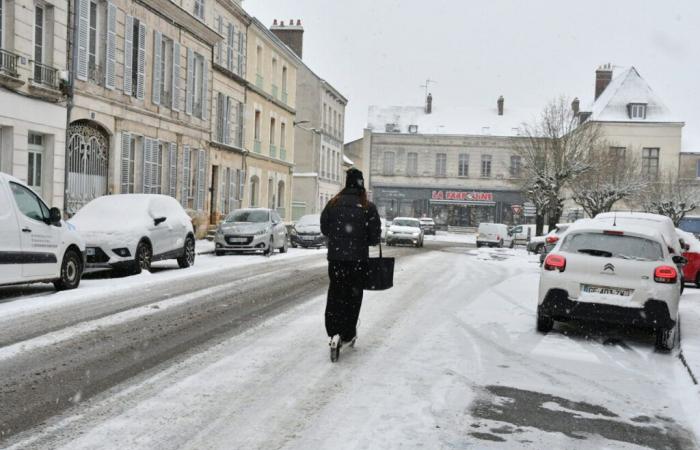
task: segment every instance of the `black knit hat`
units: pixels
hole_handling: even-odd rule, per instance
[[[351,188],[365,190],[364,182],[363,173],[359,170],[355,168],[350,168],[346,173],[346,181],[345,188]]]

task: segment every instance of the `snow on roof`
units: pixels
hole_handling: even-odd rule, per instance
[[[294,173],[293,176],[296,177],[318,177],[318,173],[316,172],[300,172],[298,173]]]
[[[464,106],[443,108],[433,105],[433,110],[431,114],[426,114],[423,106],[380,106],[374,105],[369,107],[368,122],[367,128],[371,129],[374,133],[407,133],[430,134],[465,135],[520,136],[523,123],[530,123],[537,119],[540,110],[533,108],[511,108],[506,105],[502,116],[499,115],[495,103],[493,107]],[[418,126],[415,130],[412,126]]]
[[[613,78],[606,88],[590,107],[591,116],[589,120],[599,121],[628,122],[683,122],[675,117],[649,85],[641,76],[634,66],[619,71],[615,70]],[[627,106],[631,103],[640,103],[647,104],[646,119],[630,118]]]

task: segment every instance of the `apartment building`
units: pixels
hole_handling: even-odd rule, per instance
[[[30,186],[52,206],[63,208],[65,185],[65,143],[67,116],[66,98],[64,94],[66,85],[68,1],[46,0],[39,2],[28,0],[0,0],[0,171],[13,175]]]

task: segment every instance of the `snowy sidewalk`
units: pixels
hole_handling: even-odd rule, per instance
[[[696,383],[700,383],[700,289],[690,287],[686,285],[686,289],[681,298],[680,306],[681,318],[681,350],[686,364]],[[700,384],[697,389],[700,394]]]

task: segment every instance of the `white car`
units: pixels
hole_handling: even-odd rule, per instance
[[[111,268],[137,274],[144,270],[150,270],[152,262],[170,259],[176,259],[180,268],[186,268],[192,266],[195,260],[195,238],[191,219],[177,201],[169,196],[150,194],[125,194],[98,197],[80,209],[70,221],[86,241],[87,267],[92,269]]]
[[[79,286],[84,266],[85,244],[73,227],[61,220],[61,212],[56,208],[50,208],[27,186],[17,179],[4,173],[0,173],[0,285],[21,284],[33,282],[52,282],[57,290],[75,289]]]
[[[508,247],[513,248],[514,242],[506,224],[489,223],[483,222],[479,224],[477,237],[476,240],[476,244],[477,248],[484,246]]]
[[[386,243],[390,246],[402,243],[406,243],[414,245],[416,247],[422,247],[424,242],[424,234],[418,219],[405,217],[396,217],[392,222],[387,232],[386,239]]]
[[[419,219],[421,226],[421,227],[426,235],[428,234],[435,235],[436,235],[436,225],[435,221],[431,218],[424,217],[426,218],[421,218]]]
[[[382,218],[380,218],[381,229],[381,233],[380,237],[382,242],[386,241],[386,237],[388,229],[390,225],[390,222],[386,221],[386,219]]]
[[[639,225],[611,225],[595,220],[581,220],[572,226],[545,259],[540,276],[537,315],[537,329],[541,332],[550,332],[555,320],[581,319],[655,328],[656,334],[656,347],[661,350],[673,349],[677,337],[678,311],[681,283],[681,275],[676,266],[682,256],[672,256],[661,234],[652,228]]]
[[[215,255],[220,256],[227,252],[235,251],[239,252],[260,251],[265,255],[271,255],[275,249],[279,249],[281,253],[286,253],[288,249],[288,236],[287,229],[280,216],[275,210],[264,208],[237,209],[227,216],[217,229],[215,240]]]
[[[628,224],[632,225],[652,227],[660,232],[671,252],[676,255],[680,255],[684,251],[681,247],[679,238],[675,230],[675,226],[672,220],[668,217],[662,215],[656,214],[637,212],[610,212],[599,214],[595,216],[595,220],[601,220],[608,224],[614,224],[623,225]]]

